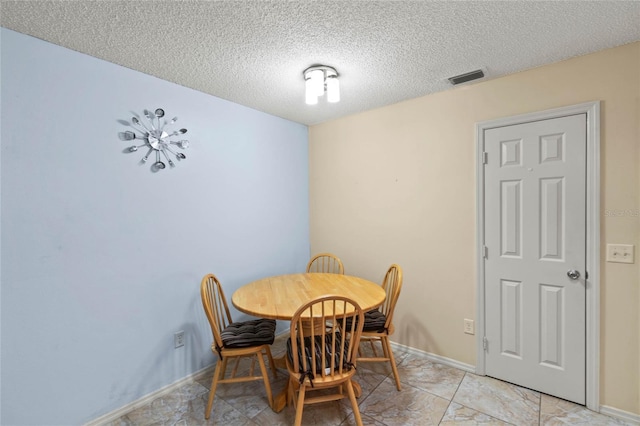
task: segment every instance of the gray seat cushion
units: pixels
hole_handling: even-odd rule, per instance
[[[222,342],[225,348],[238,348],[258,346],[266,344],[272,345],[275,337],[276,321],[269,319],[257,319],[243,322],[236,322],[228,325],[221,333]]]
[[[334,360],[334,366],[336,370],[340,367],[340,351],[343,350],[344,352],[343,360],[347,360],[348,343],[341,349],[341,337],[340,333],[336,333],[336,352],[331,355],[332,336],[329,334],[325,335],[325,365],[322,365],[322,336],[315,336],[313,344],[310,337],[305,337],[303,346],[298,339],[298,353],[299,373],[307,374],[311,380],[315,374],[320,374],[324,368],[327,375],[330,369],[332,357]],[[291,338],[287,339],[287,356],[293,365],[293,354]],[[316,356],[316,363],[315,368],[311,369],[312,358],[311,351],[314,351]],[[305,356],[308,370],[306,371],[303,370],[303,358]],[[342,366],[348,371],[353,367],[349,364],[346,363]]]
[[[363,331],[368,332],[384,332],[385,330],[386,316],[381,312],[377,309],[366,312],[364,316],[365,320],[363,328]],[[351,318],[347,318],[346,325],[347,329],[351,329]]]

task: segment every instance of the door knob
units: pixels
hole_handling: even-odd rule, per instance
[[[572,280],[577,280],[580,276],[580,275],[579,271],[575,270],[572,269],[572,270],[567,271],[567,276]]]

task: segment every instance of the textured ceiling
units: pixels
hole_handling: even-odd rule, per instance
[[[481,68],[489,79],[600,50],[640,40],[640,2],[636,1],[535,1],[442,1],[178,1],[9,1],[1,0],[1,26],[26,34],[243,105],[301,123],[310,125],[451,88],[448,77]],[[315,106],[305,105],[302,71],[314,63],[334,66],[340,74],[341,103],[328,104],[324,98]]]

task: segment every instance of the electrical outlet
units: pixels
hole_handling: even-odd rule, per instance
[[[607,244],[607,256],[606,258],[607,262],[628,263],[634,263],[634,245],[618,244]]]
[[[468,319],[464,319],[464,333],[473,335],[474,333],[475,335],[474,324],[474,320]]]
[[[175,348],[178,348],[184,346],[184,331],[179,331],[174,334],[174,344]]]

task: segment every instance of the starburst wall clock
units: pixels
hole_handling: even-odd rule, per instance
[[[146,110],[143,112],[147,122],[136,116],[132,116],[130,125],[137,131],[126,131],[120,133],[120,138],[127,141],[136,140],[141,140],[143,143],[139,145],[132,145],[124,151],[131,154],[141,149],[147,148],[146,154],[141,158],[141,163],[147,163],[149,159],[155,160],[151,166],[153,171],[158,171],[166,168],[165,159],[170,167],[175,167],[175,162],[170,158],[173,157],[178,161],[186,159],[186,155],[176,149],[186,150],[189,146],[189,141],[185,139],[179,140],[172,140],[172,138],[181,136],[187,133],[187,128],[182,128],[172,131],[166,127],[170,127],[178,120],[178,116],[168,121],[164,118],[165,114],[163,108],[158,108],[153,112]]]

